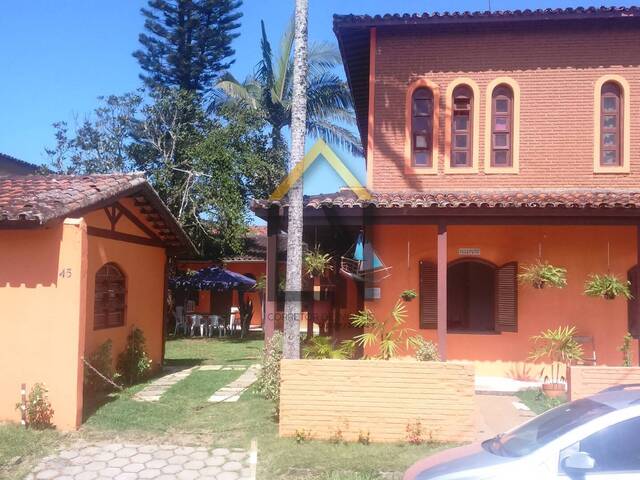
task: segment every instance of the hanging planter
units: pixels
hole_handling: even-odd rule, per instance
[[[596,274],[592,274],[586,282],[584,291],[585,295],[592,297],[601,297],[609,300],[613,300],[619,296],[623,296],[627,299],[632,299],[630,287],[632,285],[627,280],[626,282],[619,280],[617,276],[612,274],[600,275]]]
[[[314,249],[308,251],[304,254],[303,261],[306,273],[311,278],[324,276],[328,272],[333,270],[333,258],[327,253],[322,252],[319,245],[316,245]]]
[[[409,302],[415,298],[417,297],[417,292],[416,294],[415,290],[410,289],[402,292],[400,296],[405,302]]]
[[[529,284],[538,289],[543,289],[546,285],[557,288],[564,288],[567,284],[566,276],[567,270],[561,267],[557,267],[545,261],[539,260],[534,264],[521,266],[521,273],[517,276],[521,284]]]

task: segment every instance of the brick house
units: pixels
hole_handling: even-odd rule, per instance
[[[562,325],[575,325],[587,355],[599,364],[621,364],[620,346],[625,332],[640,335],[640,312],[636,300],[591,298],[584,295],[584,283],[590,274],[613,273],[632,280],[633,298],[640,298],[634,271],[640,260],[640,63],[640,8],[628,7],[500,12],[370,16],[335,15],[334,26],[355,106],[358,126],[366,153],[367,185],[372,198],[364,201],[347,191],[305,198],[305,241],[315,238],[340,257],[363,231],[365,256],[374,251],[391,273],[387,278],[341,279],[347,285],[336,289],[336,307],[349,312],[363,307],[387,316],[403,290],[414,289],[419,297],[408,304],[408,325],[438,343],[442,358],[475,361],[477,374],[537,377],[541,371],[527,362],[533,334]],[[541,259],[566,268],[568,284],[564,289],[536,289],[517,281],[520,268]],[[257,215],[268,220],[271,233],[286,225],[287,202],[260,200],[253,205]],[[638,341],[633,340],[634,358],[637,363]],[[349,323],[341,313],[339,326]]]

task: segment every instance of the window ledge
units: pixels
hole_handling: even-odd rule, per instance
[[[484,173],[489,175],[502,174],[519,174],[519,169],[514,167],[490,167],[486,166],[484,172]]]
[[[445,166],[444,172],[447,174],[474,174],[478,173],[478,169],[476,166],[468,167],[457,167]]]
[[[630,170],[629,166],[625,165],[620,167],[605,167],[597,166],[594,170],[594,174],[629,174]]]
[[[460,334],[483,335],[501,335],[502,332],[497,331],[481,330],[474,330],[448,329],[446,334]]]
[[[420,167],[406,166],[405,164],[404,173],[407,175],[438,175],[437,167]]]

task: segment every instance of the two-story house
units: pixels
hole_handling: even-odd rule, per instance
[[[587,356],[600,364],[621,365],[620,345],[627,331],[640,336],[639,286],[634,277],[640,257],[640,11],[638,7],[377,16],[335,15],[334,26],[355,105],[357,122],[366,153],[368,200],[347,191],[305,198],[305,240],[319,243],[341,256],[363,231],[366,256],[375,253],[384,269],[369,259],[371,276],[336,279],[336,316],[350,313],[345,309],[368,308],[376,315],[388,316],[402,291],[413,288],[419,296],[407,304],[408,326],[438,343],[442,358],[474,361],[479,375],[538,376],[526,362],[532,349],[531,337],[543,330],[568,325],[576,327]],[[567,287],[538,289],[518,281],[518,271],[540,260],[567,268]],[[611,273],[632,281],[633,300],[585,297],[584,286],[590,275]],[[286,224],[287,202],[257,201],[255,211],[269,222],[271,235]],[[635,363],[639,344],[633,340]]]

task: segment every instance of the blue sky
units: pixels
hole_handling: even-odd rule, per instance
[[[144,23],[139,11],[147,0],[23,0],[3,2],[0,20],[0,151],[34,163],[45,162],[44,147],[53,144],[53,122],[60,120],[72,121],[76,117],[81,119],[96,106],[96,96],[134,91],[140,84],[138,77],[139,68],[131,53],[138,48],[137,37]],[[309,40],[335,40],[332,28],[332,13],[394,13],[455,10],[485,10],[489,8],[489,0],[442,1],[404,0],[310,0]],[[293,9],[294,0],[244,0],[241,35],[234,43],[237,58],[231,72],[241,79],[251,71],[258,60],[259,50],[260,20],[264,18],[271,41],[276,45]],[[315,193],[332,191],[342,183],[324,162],[318,162],[305,176],[305,193]],[[492,10],[578,6],[587,4],[567,1],[511,0],[491,0]],[[360,179],[364,180],[364,161],[337,152]],[[621,5],[616,2],[603,2],[604,5]]]

